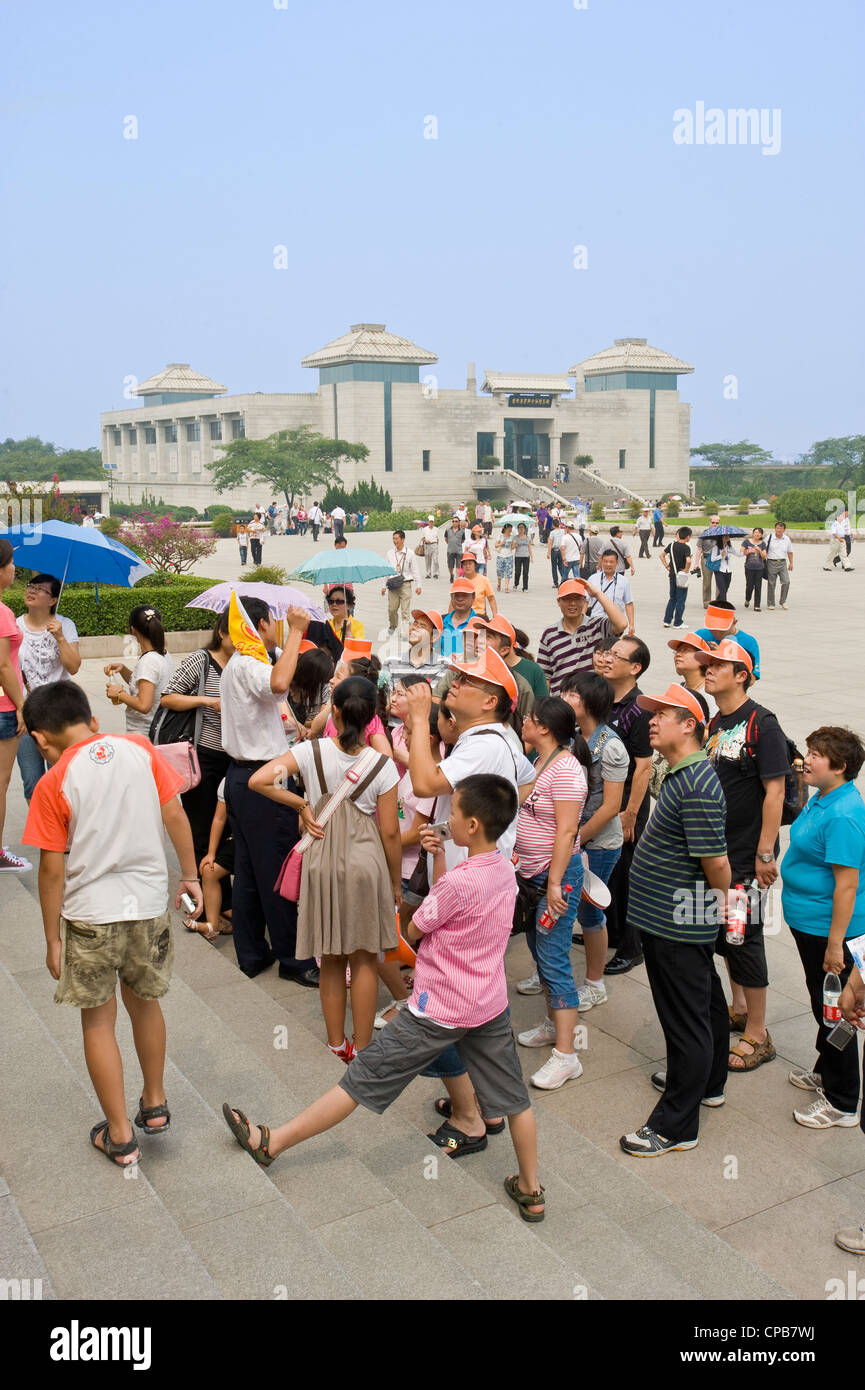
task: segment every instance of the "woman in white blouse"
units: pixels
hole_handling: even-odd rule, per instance
[[[25,588],[25,612],[15,620],[22,634],[19,660],[27,695],[40,686],[70,678],[78,672],[81,662],[77,630],[70,618],[57,616],[56,609],[62,586],[57,577],[41,573],[33,576]],[[16,756],[26,799],[29,803],[36,783],[46,770],[46,765],[34,740],[27,734],[19,739]]]
[[[138,642],[141,655],[132,670],[120,663],[110,663],[103,668],[108,677],[117,673],[129,688],[111,681],[106,688],[106,694],[113,703],[126,705],[126,732],[139,734],[148,739],[151,722],[159,707],[161,698],[174,674],[173,660],[165,649],[165,633],[162,625],[160,612],[151,607],[139,606],[132,610],[129,619],[129,630]]]

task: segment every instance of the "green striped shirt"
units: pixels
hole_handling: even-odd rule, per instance
[[[629,878],[628,921],[647,933],[675,941],[692,944],[705,944],[715,941],[721,921],[718,906],[707,883],[699,860],[726,854],[725,826],[726,801],[719,779],[702,750],[683,758],[665,777],[654,812],[635,849]]]

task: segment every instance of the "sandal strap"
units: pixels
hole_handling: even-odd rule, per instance
[[[167,1102],[156,1106],[146,1107],[143,1104],[143,1100],[140,1099],[139,1106],[139,1114],[143,1120],[159,1118],[170,1118],[170,1113]]]
[[[94,1143],[97,1135],[101,1134],[103,1138],[103,1150],[111,1158],[127,1156],[138,1149],[138,1143],[134,1137],[122,1145],[110,1139],[110,1122],[106,1119],[91,1130],[91,1143],[96,1147],[100,1147]]]

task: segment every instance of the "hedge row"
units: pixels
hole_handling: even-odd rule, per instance
[[[790,523],[810,523],[815,527],[825,525],[826,521],[830,520],[839,506],[848,505],[848,489],[834,488],[815,488],[813,489],[790,489],[781,494],[775,502],[775,514],[778,519]],[[865,500],[865,487],[859,487],[857,494],[857,501],[860,506]]]
[[[74,622],[80,636],[97,636],[127,633],[129,613],[138,605],[151,606],[161,612],[165,631],[182,631],[202,629],[211,626],[215,616],[202,609],[192,609],[184,606],[192,599],[219,580],[184,575],[172,578],[170,582],[154,583],[149,580],[142,581],[133,588],[99,585],[97,603],[92,585],[69,586],[64,590],[60,604],[60,613]],[[18,617],[24,610],[24,587],[17,582],[4,593],[4,601]]]

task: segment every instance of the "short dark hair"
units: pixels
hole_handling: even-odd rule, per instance
[[[855,780],[865,762],[865,746],[860,736],[848,729],[837,726],[821,726],[806,737],[806,744],[808,749],[828,758],[831,767],[836,770],[843,768],[843,774],[845,781]]]
[[[50,585],[52,595],[55,601],[50,608],[53,615],[56,611],[57,601],[59,599],[62,589],[61,581],[51,574],[45,573],[40,573],[32,576],[29,582],[31,584],[46,584]]]
[[[601,558],[606,558],[604,557],[611,556],[618,560],[619,556],[618,552],[614,549],[610,548],[605,548],[601,553]]]
[[[618,536],[621,532],[621,528],[617,525],[613,525],[610,530],[610,536]]]
[[[512,823],[519,809],[518,797],[514,785],[504,777],[493,774],[473,774],[454,784],[454,794],[459,794],[461,811],[464,815],[474,817],[481,823],[488,840],[497,841]]]
[[[691,528],[687,526],[681,526],[677,531],[677,535],[680,540],[687,540],[692,534]]]
[[[781,528],[786,529],[786,523],[780,519],[776,519],[775,524],[773,525],[783,527]]]
[[[62,733],[68,727],[82,723],[90,724],[92,712],[85,690],[69,679],[38,686],[26,699],[22,713],[29,734],[35,730],[48,734]]]
[[[0,568],[4,568],[14,559],[14,552],[11,543],[4,537],[0,537]]]
[[[651,659],[651,655],[646,644],[638,636],[620,634],[615,641],[626,641],[632,645],[632,653],[629,659],[630,663],[639,663],[641,676],[648,670]]]
[[[736,612],[735,606],[731,601],[720,599],[714,599],[710,602],[713,607],[727,611]]]
[[[342,535],[335,538],[334,543],[334,548],[340,547],[347,546],[348,542],[347,541],[346,536]]]
[[[576,730],[576,718],[572,706],[558,696],[544,696],[535,700],[531,712],[533,720],[544,727],[555,737],[558,744],[564,746],[572,743]]]
[[[737,676],[740,672],[745,672],[745,679],[743,683],[743,689],[747,691],[753,680],[753,673],[744,662],[732,662],[731,664],[734,672]]]
[[[705,726],[703,722],[696,719],[696,716],[689,710],[683,707],[672,706],[674,717],[679,724],[683,723],[687,718],[695,721],[694,737],[698,743],[702,746],[705,733]]]
[[[561,692],[573,691],[578,694],[588,714],[600,724],[608,718],[613,702],[613,689],[611,683],[598,672],[586,670],[572,673],[565,677],[561,686]]]
[[[405,539],[405,531],[400,529],[395,529],[392,533],[393,535],[397,535],[404,539]]]
[[[240,594],[239,597],[253,627],[257,632],[261,623],[269,621],[272,616],[268,604],[263,600],[257,597]]]

